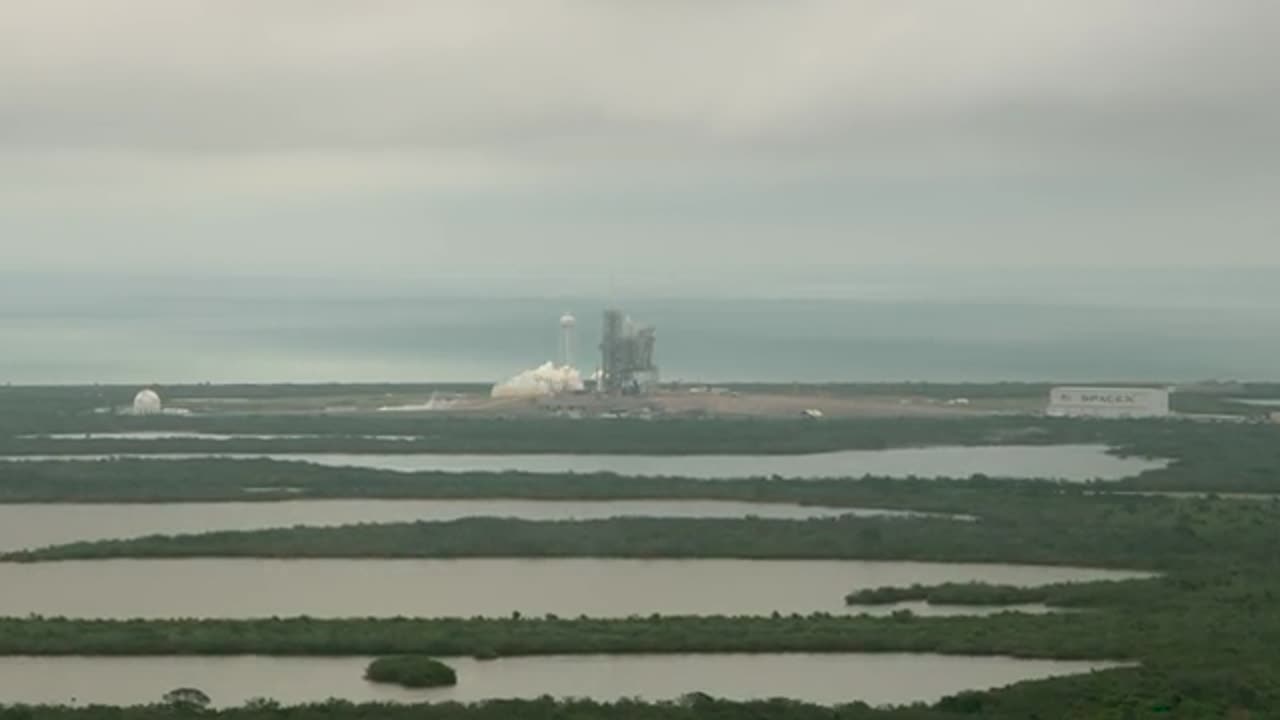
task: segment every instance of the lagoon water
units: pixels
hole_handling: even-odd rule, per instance
[[[964,477],[980,473],[996,477],[1024,477],[1083,481],[1093,479],[1118,479],[1163,466],[1163,462],[1109,455],[1105,446],[1083,445],[1051,446],[998,446],[903,448],[879,450],[857,450],[797,455],[732,456],[724,455],[660,456],[611,455],[363,455],[317,454],[298,456],[272,456],[280,460],[294,460],[326,465],[363,467],[408,472],[431,470],[454,472],[515,470],[546,473],[613,473],[629,476],[678,476],[708,479],[773,476],[795,479],[877,476]]]
[[[185,459],[205,457],[260,458],[342,467],[357,467],[399,472],[479,472],[520,471],[534,473],[611,473],[627,476],[675,476],[708,479],[723,479],[776,476],[791,479],[858,477],[866,475],[927,478],[944,477],[961,478],[980,473],[994,477],[1057,479],[1071,481],[1116,480],[1166,466],[1166,461],[1111,455],[1103,445],[1004,446],[945,446],[844,451],[794,455],[637,455],[533,454],[342,454],[332,453],[254,454],[214,453],[27,456],[6,456],[2,460],[99,460],[115,457],[133,457],[157,459]]]
[[[0,657],[0,696],[10,703],[135,705],[153,703],[174,687],[200,687],[218,707],[237,706],[253,698],[271,698],[288,705],[336,698],[356,702],[463,702],[544,696],[589,698],[604,701],[638,697],[649,700],[673,700],[695,691],[737,700],[783,697],[830,705],[859,700],[875,705],[931,702],[965,689],[986,689],[1023,681],[1116,667],[1117,663],[911,654],[839,654],[586,655],[529,657],[479,661],[468,658],[445,658],[459,673],[456,687],[418,690],[369,683],[361,677],[370,658],[176,657],[90,658],[82,657]]]
[[[903,517],[922,515],[905,511],[855,508],[834,508],[786,504],[704,500],[553,501],[533,500],[300,500],[294,501],[167,504],[74,504],[68,503],[0,505],[0,553],[72,542],[131,538],[157,534],[180,534],[287,527],[453,520],[470,517],[501,517],[534,520],[587,520],[622,516],[731,518],[753,516],[765,518],[800,519],[846,515]]]
[[[568,559],[287,560],[219,559],[70,561],[32,564],[0,563],[0,616],[46,615],[91,618],[243,618],[308,615],[314,617],[499,617],[513,614],[610,617],[637,615],[766,615],[770,613],[851,612],[842,600],[848,592],[866,588],[972,581],[1027,586],[1059,582],[1146,577],[1146,573],[1065,567],[977,564],[860,561],[649,560],[572,558]]]

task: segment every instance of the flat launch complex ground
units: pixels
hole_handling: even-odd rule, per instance
[[[1048,391],[1035,387],[984,397],[966,397],[941,386],[926,386],[922,392],[899,391],[890,386],[868,386],[869,390],[851,386],[787,385],[777,386],[667,386],[644,396],[608,396],[585,392],[537,398],[490,398],[488,386],[452,385],[376,385],[290,386],[248,386],[242,395],[234,386],[163,388],[167,406],[200,414],[241,413],[392,413],[497,417],[568,417],[595,418],[630,417],[803,417],[807,412],[825,417],[960,417],[1006,413],[1038,413],[1044,411]]]
[[[1053,383],[996,383],[680,384],[666,384],[642,395],[603,395],[588,391],[536,397],[492,397],[489,384],[365,384],[163,385],[154,387],[164,399],[165,412],[199,415],[271,414],[489,417],[493,418],[524,418],[553,417],[583,419],[644,418],[952,418],[959,419],[997,415],[1043,415],[1048,407]],[[1207,420],[1243,420],[1274,421],[1280,405],[1280,384],[1212,383],[1178,385],[1170,396],[1172,415]],[[102,404],[116,406],[138,389],[119,386],[83,387],[90,395],[101,395]],[[1156,383],[1129,383],[1149,387],[1169,387]]]

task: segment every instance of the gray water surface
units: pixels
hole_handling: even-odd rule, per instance
[[[588,698],[603,701],[637,697],[647,700],[672,700],[695,691],[736,700],[782,697],[829,705],[859,700],[875,705],[935,701],[962,690],[995,688],[1020,681],[1081,673],[1116,667],[1118,663],[908,654],[837,654],[582,655],[510,658],[488,661],[459,658],[445,659],[459,673],[456,687],[418,690],[368,683],[362,676],[370,658],[173,657],[90,658],[86,657],[0,657],[0,696],[10,703],[139,705],[156,702],[168,691],[182,686],[203,689],[218,707],[237,706],[252,698],[271,698],[288,705],[336,698],[356,702],[463,702],[544,696]]]
[[[582,520],[626,516],[716,518],[760,517],[765,518],[800,519],[846,515],[908,517],[920,514],[903,511],[855,508],[833,508],[774,503],[698,500],[544,501],[538,500],[295,500],[287,501],[165,504],[73,504],[67,503],[0,505],[0,553],[72,542],[132,538],[155,534],[180,534],[287,527],[452,520],[470,517],[502,517],[532,520]]]
[[[1058,479],[1071,481],[1116,480],[1167,466],[1167,461],[1111,455],[1103,445],[1056,445],[1048,446],[946,446],[844,451],[795,455],[586,455],[564,454],[371,454],[311,453],[284,454],[187,453],[8,456],[5,460],[99,460],[115,457],[163,459],[222,458],[262,458],[330,466],[367,468],[400,472],[485,472],[518,471],[534,473],[612,473],[625,476],[673,476],[713,479],[777,476],[792,479],[859,477],[869,475],[894,477],[963,478],[979,473],[994,477]]]
[[[1063,582],[1148,577],[1146,573],[1082,568],[1018,565],[863,561],[646,560],[574,558],[568,559],[361,560],[284,560],[222,559],[72,561],[34,564],[0,563],[0,616],[42,615],[93,618],[243,618],[308,615],[314,617],[453,617],[557,614],[561,616],[623,617],[633,615],[756,615],[824,612],[849,613],[842,598],[851,591],[874,587],[973,581],[1024,586]]]

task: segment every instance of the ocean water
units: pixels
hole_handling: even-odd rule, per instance
[[[862,381],[1127,380],[1280,379],[1280,298],[1227,298],[1204,287],[1182,292],[1172,287],[1150,302],[1100,293],[1038,298],[1031,293],[825,293],[818,297],[737,299],[722,295],[685,298],[622,298],[619,302],[636,320],[658,326],[657,356],[665,378],[698,381]],[[46,286],[0,289],[0,384],[64,383],[409,381],[492,382],[556,357],[558,319],[566,310],[579,317],[576,364],[587,372],[595,369],[602,298],[498,295],[440,290],[368,291],[254,287],[252,291],[206,283],[190,289],[171,281],[168,285],[60,289]]]

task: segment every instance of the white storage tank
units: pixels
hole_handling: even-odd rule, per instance
[[[1170,414],[1169,390],[1161,388],[1106,387],[1074,387],[1056,387],[1051,390],[1047,415],[1059,417],[1088,417],[1111,418],[1161,417]]]

